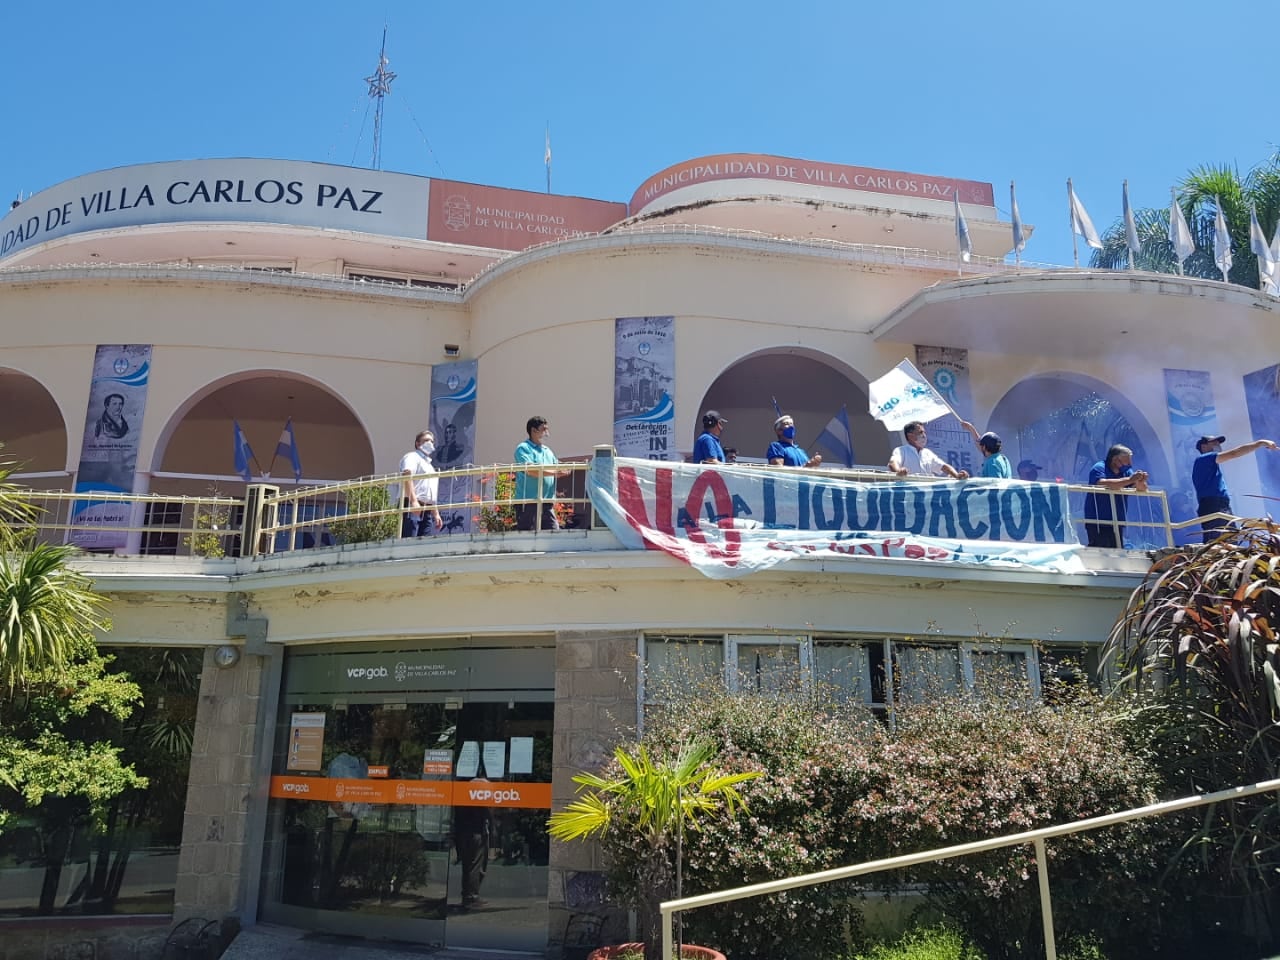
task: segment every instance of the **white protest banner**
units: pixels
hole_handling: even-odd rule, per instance
[[[909,360],[905,359],[888,373],[869,384],[868,390],[870,414],[884,424],[888,430],[897,430],[914,421],[927,422],[952,413],[951,409],[928,381]]]
[[[1064,485],[992,480],[935,483],[902,481],[867,483],[790,472],[617,458],[595,458],[587,488],[596,511],[627,548],[662,550],[715,579],[735,578],[795,559],[849,560],[871,557],[969,564],[1031,567],[1057,572],[1083,571]]]

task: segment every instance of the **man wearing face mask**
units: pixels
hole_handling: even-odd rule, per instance
[[[766,458],[769,465],[783,465],[797,467],[816,467],[821,465],[822,458],[819,453],[810,458],[807,453],[794,442],[796,430],[792,416],[782,415],[775,420],[774,427],[777,438],[767,449]]]
[[[425,429],[415,437],[415,449],[402,456],[399,469],[404,477],[402,503],[403,512],[401,536],[406,538],[427,536],[431,532],[442,528],[443,522],[437,506],[438,480],[430,458],[435,448],[433,432]]]

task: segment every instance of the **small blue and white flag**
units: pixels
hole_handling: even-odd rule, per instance
[[[847,405],[842,405],[841,409],[833,416],[817,439],[816,444],[824,447],[829,451],[837,455],[838,459],[847,467],[851,468],[854,463],[853,446],[847,411]]]
[[[1090,247],[1097,249],[1103,249],[1102,242],[1087,212],[1075,193],[1072,183],[1068,179],[1068,184],[1072,227],[1073,233],[1082,236]]]
[[[1222,206],[1219,198],[1215,196],[1216,213],[1215,218],[1214,245],[1214,259],[1216,264],[1222,272],[1224,282],[1228,281],[1228,274],[1233,265],[1233,261],[1230,237]]]
[[[897,430],[914,421],[928,422],[953,412],[936,390],[909,360],[904,359],[897,367],[868,385],[869,412],[889,430]]]
[[[1169,239],[1174,248],[1176,261],[1180,272],[1183,262],[1195,252],[1195,244],[1183,211],[1175,196],[1172,196],[1171,202],[1169,228]]]
[[[1258,258],[1260,281],[1260,289],[1266,291],[1276,271],[1276,263],[1272,254],[1271,248],[1257,219],[1256,210],[1256,204],[1251,209],[1250,232],[1250,246],[1252,251]]]
[[[1280,224],[1278,224],[1270,246],[1272,262],[1276,264],[1268,281],[1263,288],[1266,293],[1275,296],[1280,296]]]
[[[1135,218],[1130,204],[1127,179],[1123,183],[1123,214],[1127,247],[1131,253],[1130,262],[1130,268],[1133,268],[1134,260],[1141,252],[1141,244],[1138,236]]]
[[[1011,195],[1011,207],[1013,242],[1015,254],[1019,254],[1025,249],[1026,240],[1015,193],[1014,183],[1011,181],[1010,191]]]
[[[287,457],[292,466],[295,481],[301,481],[302,471],[296,439],[290,417],[281,432],[275,452],[275,457]]]
[[[235,470],[246,483],[252,482],[251,462],[256,460],[252,450],[238,422],[233,419],[234,464]]]
[[[967,224],[959,203],[958,192],[953,189],[953,196],[956,222],[955,227],[960,259],[966,263],[970,261],[972,252],[972,242]]]

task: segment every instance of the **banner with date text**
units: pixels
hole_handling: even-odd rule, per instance
[[[687,562],[712,579],[736,578],[792,560],[854,561],[868,557],[1027,568],[1066,573],[1084,572],[1065,485],[981,479],[958,482],[889,481],[867,483],[794,471],[663,463],[629,458],[596,458],[587,485],[593,505],[614,534],[628,548],[660,550]]]

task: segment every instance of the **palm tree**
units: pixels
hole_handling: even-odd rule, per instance
[[[619,746],[614,753],[617,770],[609,778],[583,772],[572,779],[590,791],[550,816],[548,823],[550,835],[561,840],[586,839],[599,835],[626,846],[640,864],[639,876],[622,877],[619,885],[634,892],[634,906],[639,914],[646,960],[661,958],[661,902],[679,894],[680,857],[679,843],[683,828],[697,829],[700,818],[723,809],[731,814],[745,803],[735,787],[763,774],[759,771],[723,773],[712,764],[717,749],[709,740],[685,743],[673,759],[656,762],[643,746],[631,753]]]
[[[65,546],[38,545],[27,551],[0,555],[0,687],[14,688],[31,672],[68,663],[92,648],[94,632],[108,626],[102,611],[106,599],[93,591],[87,578],[66,565],[76,550]]]
[[[1178,187],[1179,200],[1197,249],[1184,264],[1186,276],[1220,280],[1222,275],[1214,260],[1213,241],[1217,202],[1221,202],[1231,239],[1234,262],[1227,279],[1233,283],[1254,288],[1260,287],[1256,258],[1250,251],[1250,211],[1255,205],[1259,222],[1269,240],[1276,229],[1280,214],[1280,152],[1242,176],[1230,165],[1203,165],[1190,171]],[[1135,268],[1152,272],[1173,273],[1176,269],[1173,247],[1168,238],[1169,208],[1134,210],[1141,251],[1135,259]],[[1123,220],[1119,219],[1102,235],[1103,249],[1094,252],[1091,259],[1092,268],[1121,269],[1128,267],[1128,251]]]
[[[94,633],[108,626],[102,612],[105,599],[93,591],[87,579],[67,566],[76,549],[68,546],[32,545],[32,525],[39,512],[25,489],[9,479],[19,464],[10,458],[0,459],[0,687],[14,688],[27,673],[69,663],[75,657],[92,648]]]

